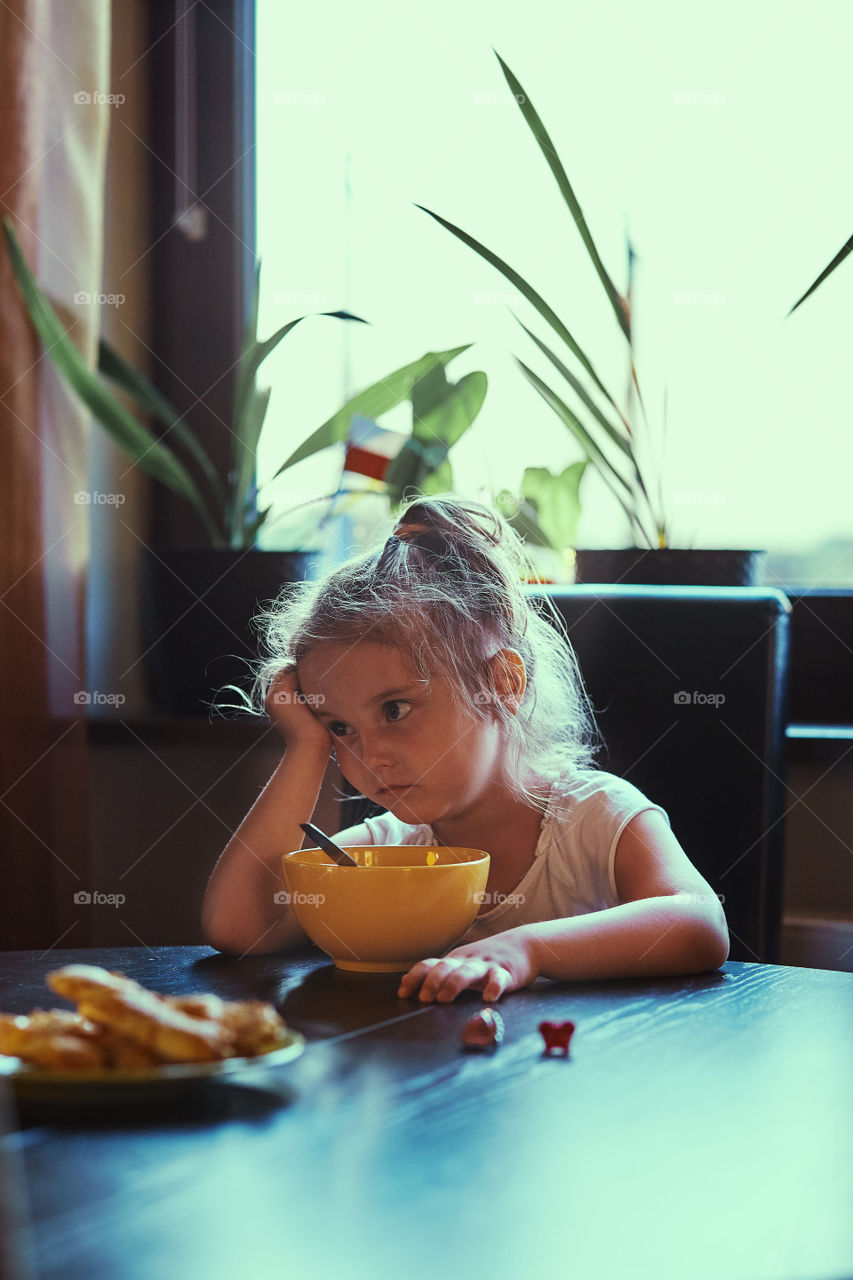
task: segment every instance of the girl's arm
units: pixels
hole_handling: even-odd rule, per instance
[[[517,932],[527,932],[539,976],[565,980],[676,975],[713,970],[725,962],[729,952],[729,933],[719,898],[689,860],[661,815],[649,810],[633,818],[618,841],[614,871],[621,905],[586,915],[520,927]]]
[[[281,868],[281,854],[301,848],[305,837],[298,823],[311,821],[328,761],[328,750],[288,748],[273,775],[220,856],[211,875],[203,900],[201,918],[205,940],[217,950],[239,954],[264,954],[308,944],[308,940],[289,906],[275,899],[285,888]]]
[[[540,976],[563,981],[581,981],[590,979],[679,975],[716,969],[727,959],[729,947],[728,929],[718,897],[690,862],[661,815],[647,810],[630,821],[618,842],[614,874],[621,905],[580,916],[518,926],[480,941],[458,947],[441,960],[422,961],[403,977],[398,995],[412,996],[420,986],[420,1000],[451,1000],[465,987],[482,988],[485,1000],[496,1000],[503,992],[525,986]]]
[[[201,918],[205,939],[218,950],[240,954],[264,954],[304,945],[309,942],[289,906],[275,899],[284,889],[280,855],[301,848],[305,837],[298,823],[311,821],[332,746],[329,734],[301,699],[294,666],[290,665],[277,676],[267,698],[267,710],[285,741],[285,755],[267,784],[222,853],[212,873],[203,900]]]

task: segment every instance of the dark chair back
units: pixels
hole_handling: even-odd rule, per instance
[[[591,585],[547,588],[568,629],[607,749],[598,756],[599,766],[629,779],[668,812],[674,832],[694,864],[722,898],[730,929],[732,960],[778,962],[782,904],[785,791],[785,740],[789,602],[779,590],[754,588],[628,587]],[[542,587],[528,589],[534,597],[542,595]]]

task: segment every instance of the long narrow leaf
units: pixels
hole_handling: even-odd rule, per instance
[[[788,313],[788,317],[807,299],[853,250],[853,235],[851,237],[802,296],[794,305]]]
[[[597,419],[613,442],[624,452],[629,459],[633,459],[632,443],[603,414],[580,382],[554,352],[543,342],[511,311],[515,319],[566,380],[589,410]]]
[[[556,180],[559,188],[576,224],[587,251],[606,292],[619,324],[626,338],[630,338],[630,321],[622,300],[602,262],[577,199],[554,146],[546,129],[528,96],[513,73],[497,52],[493,49],[512,93]]]
[[[106,340],[101,338],[99,342],[98,370],[134,399],[141,409],[169,428],[169,435],[178,443],[196,460],[210,484],[220,508],[224,508],[225,494],[221,479],[212,461],[198,439],[174,407],[145,376],[128,364]]]
[[[63,379],[115,441],[138,466],[193,504],[202,519],[213,542],[220,545],[222,538],[193,479],[171,450],[136,420],[115,398],[87,365],[68,335],[47,297],[39,287],[24,257],[10,223],[4,217],[3,226],[12,267],[34,326],[49,358]]]
[[[621,491],[619,486],[627,492],[629,498],[633,501],[633,493],[629,484],[602,451],[570,408],[531,370],[516,358],[516,362],[524,374],[546,402],[557,414],[579,442],[587,456],[622,507],[632,526],[640,526],[637,518]]]
[[[528,300],[576,356],[611,405],[618,411],[618,407],[588,358],[566,326],[536,290],[508,264],[472,237],[439,215],[421,205],[416,205],[501,272]]]
[[[286,458],[273,477],[280,475],[286,469],[328,447],[346,440],[352,415],[361,414],[374,420],[409,398],[414,383],[437,363],[445,365],[468,349],[471,344],[465,345],[439,353],[427,353],[418,360],[400,368],[354,396]]]

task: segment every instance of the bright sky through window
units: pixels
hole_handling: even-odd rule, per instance
[[[701,12],[673,0],[584,6],[533,0],[524,5],[438,0],[420,11],[374,0],[310,7],[258,0],[258,245],[263,262],[262,335],[301,314],[345,307],[370,320],[370,327],[312,318],[291,333],[265,367],[274,389],[260,460],[262,480],[271,476],[287,452],[355,391],[427,351],[473,344],[447,371],[455,379],[477,367],[487,371],[490,389],[478,421],[452,454],[457,489],[473,496],[519,486],[525,465],[546,465],[556,472],[581,456],[577,445],[513,364],[518,355],[572,402],[571,394],[511,316],[510,307],[545,340],[554,335],[502,276],[413,205],[422,203],[469,232],[531,280],[571,329],[622,405],[627,379],[626,348],[559,191],[503,79],[492,45],[516,73],[554,140],[608,270],[622,289],[626,281],[626,228],[635,246],[634,315],[638,372],[653,441],[660,441],[664,390],[669,400],[662,486],[676,545],[747,546],[791,553],[853,542],[853,432],[848,384],[853,258],[787,321],[787,310],[853,231],[850,167],[847,162],[850,15],[833,0],[819,0],[799,15],[767,0],[723,0]],[[583,484],[582,545],[625,545],[626,521],[596,476]],[[337,487],[338,456],[305,464],[268,493],[293,501]],[[849,553],[825,576],[825,585],[853,579]],[[406,429],[405,414],[383,420]]]

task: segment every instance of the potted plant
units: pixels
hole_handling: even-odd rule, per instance
[[[524,118],[552,172],[607,297],[620,332],[627,344],[630,376],[629,386],[636,394],[645,429],[640,433],[630,416],[631,405],[623,412],[573,333],[546,300],[519,273],[480,242],[433,211],[416,205],[499,271],[527,299],[560,340],[563,350],[554,350],[511,313],[581,403],[575,408],[523,361],[515,359],[519,369],[578,442],[588,463],[596,470],[625,514],[633,546],[619,551],[576,551],[576,577],[578,581],[677,582],[743,585],[753,582],[757,552],[672,549],[669,545],[669,526],[660,493],[659,461],[649,455],[647,417],[634,362],[630,299],[630,270],[634,255],[629,246],[629,287],[624,295],[616,288],[599,255],[580,206],[552,140],[522,85],[495,49],[502,72]]]
[[[275,597],[286,583],[307,577],[325,531],[323,516],[341,496],[341,489],[300,504],[317,512],[311,545],[283,551],[259,550],[257,536],[273,516],[275,501],[261,505],[256,479],[257,449],[272,389],[257,385],[262,362],[305,316],[289,322],[266,340],[257,339],[260,272],[256,271],[254,300],[237,367],[231,425],[232,459],[226,476],[219,475],[202,444],[178,412],[144,375],[130,366],[103,339],[99,345],[98,375],[92,372],[68,336],[63,323],[30,271],[8,219],[2,220],[12,266],[30,315],[47,354],[63,379],[131,460],[194,507],[210,543],[205,547],[183,548],[143,547],[140,574],[144,649],[149,690],[156,706],[173,714],[198,714],[207,709],[213,689],[242,682],[255,647],[249,624],[260,602]],[[476,419],[487,391],[486,374],[476,370],[451,383],[445,366],[468,349],[467,345],[440,352],[429,352],[356,394],[285,458],[269,485],[300,461],[334,445],[345,444],[353,417],[375,419],[406,401],[412,402],[413,428],[389,466],[381,487],[393,506],[408,488],[441,489],[453,485],[448,451]],[[167,429],[160,438],[132,414],[110,390],[107,381],[128,395],[141,410]],[[320,313],[347,321],[365,322],[346,311]]]

